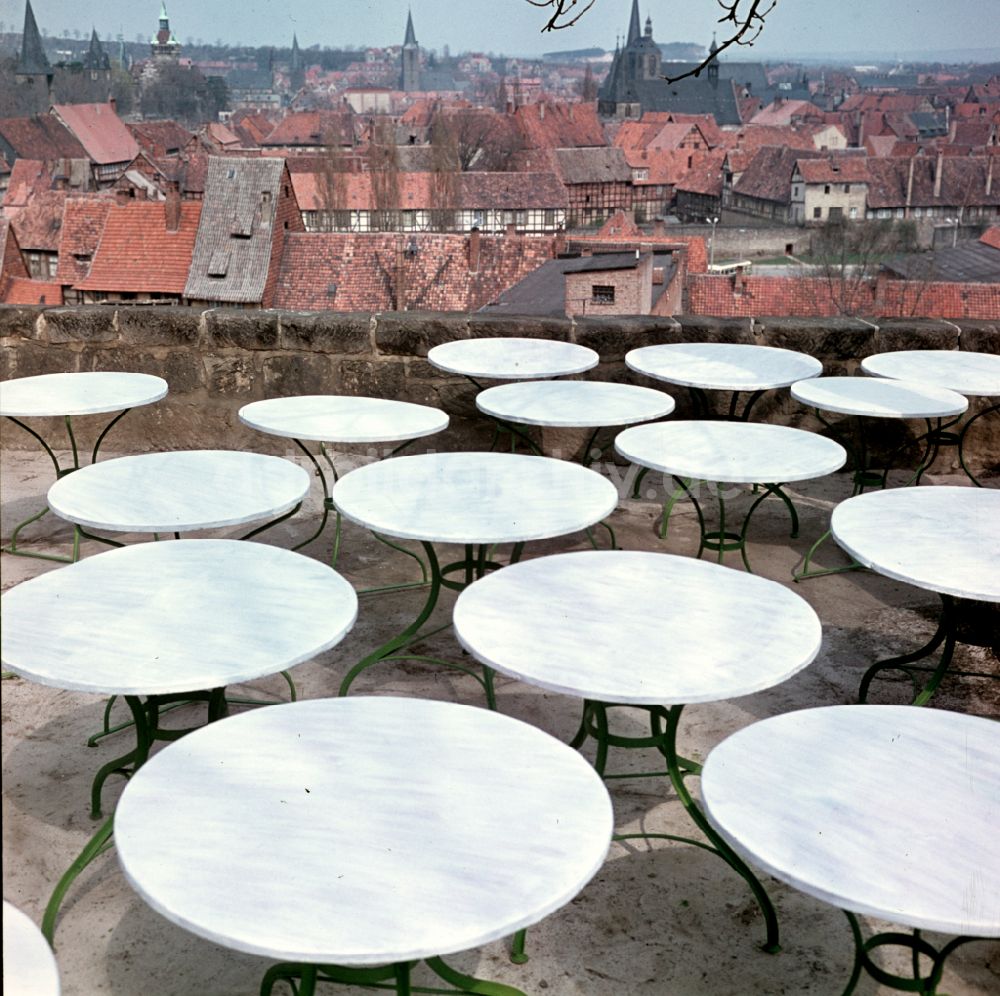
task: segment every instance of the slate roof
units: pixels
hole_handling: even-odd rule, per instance
[[[781,147],[765,146],[757,151],[753,158],[734,185],[734,191],[739,194],[764,200],[785,204],[790,202],[791,188],[790,183],[793,170],[797,162],[809,157],[803,150]]]
[[[884,264],[885,270],[905,279],[921,281],[1000,284],[1000,247],[977,239],[932,252],[897,257]]]
[[[59,245],[59,259],[56,277],[60,283],[71,285],[86,277],[104,229],[105,222],[114,202],[110,197],[67,197],[64,207],[62,227]]]
[[[44,75],[51,74],[52,70],[45,54],[40,35],[31,5],[30,0],[26,0],[25,16],[22,37],[22,48],[15,72],[20,75]]]
[[[884,159],[869,159],[868,167],[872,178],[868,191],[867,202],[869,208],[896,208],[905,206],[910,166],[914,165],[910,201],[911,207],[1000,206],[1000,185],[997,181],[999,171],[996,162],[993,167],[994,180],[989,195],[985,193],[990,160],[988,156],[957,157],[944,155],[940,160],[941,180],[939,193],[935,196],[935,172],[938,167],[938,158],[933,156],[893,157]]]
[[[606,182],[631,182],[631,171],[621,149],[613,147],[602,148],[556,148],[554,152],[556,164],[563,182],[567,184],[599,183]]]
[[[232,302],[259,303],[263,298],[270,262],[274,219],[284,167],[284,159],[273,157],[253,158],[222,156],[209,158],[204,200],[190,271],[183,293],[188,298]]]
[[[76,285],[78,289],[129,292],[155,292],[182,295],[187,281],[202,205],[201,201],[181,201],[180,206],[180,223],[176,232],[169,232],[166,226],[166,202],[133,202],[123,205],[115,204],[107,215],[102,235],[87,276]]]
[[[81,143],[90,159],[98,165],[105,165],[130,162],[140,151],[138,144],[127,127],[118,116],[109,102],[88,104],[62,104],[53,106],[53,113]]]
[[[36,250],[46,252],[58,252],[61,231],[63,210],[67,195],[63,190],[43,190],[35,193],[25,207],[11,221],[22,251]]]
[[[79,141],[54,117],[48,114],[0,119],[0,137],[13,148],[15,157],[48,161],[61,158],[88,158],[87,153]]]
[[[400,304],[395,297],[395,274],[401,237],[394,233],[292,233],[286,238],[274,306],[298,310],[379,311],[404,306],[411,309],[466,312],[478,310],[551,256],[551,240],[530,236],[480,236],[478,267],[470,269],[469,236],[453,234],[407,233],[405,239],[419,247],[415,258],[406,262],[406,299]]]

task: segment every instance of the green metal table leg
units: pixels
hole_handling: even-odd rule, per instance
[[[965,462],[964,451],[965,437],[974,423],[987,414],[1000,412],[1000,404],[994,404],[985,408],[967,420],[959,434],[957,446],[960,465],[973,484],[978,487],[984,487],[978,479],[971,471]]]

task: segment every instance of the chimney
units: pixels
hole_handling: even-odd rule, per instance
[[[996,156],[989,156],[988,159],[987,172],[985,188],[985,194],[987,197],[991,195],[993,176],[993,166]]]
[[[505,233],[508,238],[516,237],[517,233],[517,226],[515,222],[510,222],[505,227]]]
[[[539,104],[539,120],[544,122],[545,114],[545,103],[543,102]]]
[[[665,223],[663,217],[658,217],[654,220],[653,229],[653,236],[657,238],[661,238],[665,236]]]
[[[910,156],[909,164],[905,204],[905,215],[909,217],[912,194],[912,190],[914,173],[914,157]]]
[[[166,229],[169,232],[177,232],[180,226],[181,212],[181,204],[178,185],[175,181],[169,184],[166,194],[164,210]]]
[[[115,198],[118,206],[126,206],[133,197],[133,191],[128,187],[124,185],[115,189]]]
[[[939,150],[937,154],[934,181],[934,195],[935,199],[940,198],[941,189],[943,166],[943,152]]]
[[[469,234],[469,272],[478,272],[479,268],[480,244],[480,231],[477,227],[473,227]]]

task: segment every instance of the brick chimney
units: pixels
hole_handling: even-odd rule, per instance
[[[179,230],[181,217],[181,201],[177,183],[172,181],[168,187],[165,200],[164,209],[166,229],[169,232],[176,232]]]
[[[517,233],[517,226],[515,222],[511,222],[505,225],[505,233],[508,238],[516,237]]]
[[[653,230],[653,236],[657,238],[661,238],[665,236],[665,223],[663,217],[658,217],[654,219]]]
[[[477,227],[473,227],[469,234],[468,252],[470,272],[478,272],[479,268],[480,246],[480,231]]]

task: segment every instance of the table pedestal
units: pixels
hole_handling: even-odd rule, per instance
[[[383,661],[407,660],[438,664],[471,676],[482,686],[490,709],[496,709],[492,669],[484,666],[482,675],[468,668],[450,661],[425,655],[397,653],[416,641],[446,629],[452,623],[421,633],[422,628],[433,613],[442,587],[460,591],[489,571],[504,566],[490,558],[492,547],[486,544],[465,545],[463,559],[441,566],[431,542],[421,541],[430,571],[429,588],[424,604],[414,621],[398,634],[365,657],[348,671],[341,683],[338,695],[346,696],[355,678],[365,670]],[[509,563],[516,563],[520,558],[524,545],[522,541],[513,545]],[[461,574],[461,581],[448,576],[454,574]]]
[[[920,931],[915,929],[912,934],[900,932],[888,932],[877,934],[865,940],[856,917],[851,912],[843,911],[850,924],[855,946],[855,957],[851,976],[843,994],[847,996],[854,992],[862,971],[866,972],[879,984],[898,991],[917,993],[932,996],[937,993],[946,960],[956,948],[979,938],[964,936],[955,938],[938,950],[922,937]],[[876,949],[888,946],[902,947],[910,950],[912,958],[912,977],[895,975],[879,967],[869,955]],[[928,974],[922,976],[920,966],[921,955],[931,960],[931,968]]]
[[[877,662],[864,673],[859,689],[859,703],[866,703],[871,682],[883,671],[892,670],[905,673],[911,680],[914,696],[911,704],[918,706],[926,704],[934,694],[950,667],[957,638],[958,612],[955,598],[942,594],[942,613],[938,629],[927,644],[913,652]],[[979,672],[951,671],[956,676],[973,677],[997,680],[1000,675]],[[930,656],[943,644],[943,650],[936,666],[919,665],[915,663]],[[929,674],[927,681],[921,686],[919,679],[920,674]]]
[[[594,768],[605,778],[659,776],[664,772],[658,771],[624,775],[605,775],[608,748],[612,746],[630,749],[653,748],[659,751],[666,760],[666,772],[677,796],[695,826],[707,837],[709,842],[677,835],[653,833],[615,835],[613,839],[619,841],[633,839],[660,839],[677,841],[701,848],[717,855],[742,877],[750,888],[765,919],[766,938],[762,948],[770,954],[780,950],[778,924],[773,905],[762,885],[749,867],[713,829],[685,785],[686,777],[701,774],[701,765],[678,755],[676,747],[677,729],[684,706],[628,706],[647,710],[650,718],[650,735],[646,737],[627,737],[610,733],[607,712],[613,705],[587,699],[584,703],[581,725],[570,745],[578,749],[589,736],[598,742]]]
[[[364,968],[296,963],[281,963],[270,968],[265,974],[260,991],[261,996],[270,996],[276,982],[287,981],[299,996],[313,996],[317,982],[334,982],[348,985],[393,990],[400,996],[409,996],[413,993],[451,993],[488,996],[526,996],[521,990],[500,983],[482,980],[462,974],[450,967],[439,957],[430,957],[424,962],[434,973],[454,988],[449,990],[416,986],[411,983],[411,973],[417,962],[404,962],[382,967]]]

